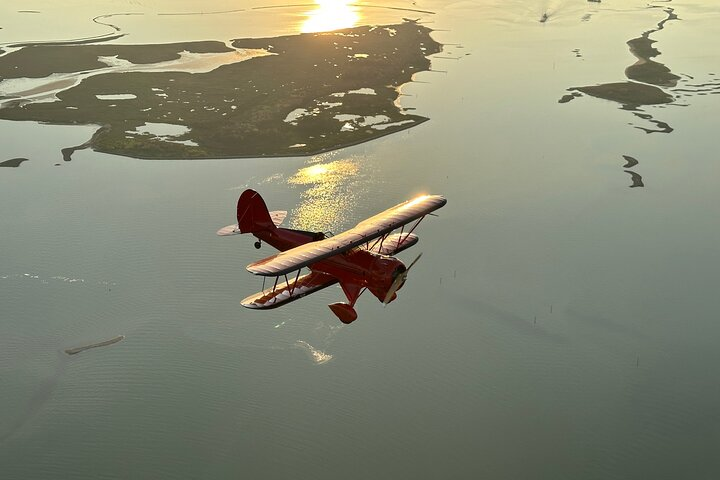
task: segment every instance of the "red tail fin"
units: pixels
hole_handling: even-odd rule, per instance
[[[276,229],[276,227],[271,218],[265,203],[260,194],[251,189],[246,189],[239,198],[237,206],[237,213],[238,227],[242,233],[251,233],[259,231]]]

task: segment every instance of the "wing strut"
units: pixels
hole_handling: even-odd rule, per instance
[[[369,241],[366,245],[368,250],[371,250],[380,242],[379,250],[382,250],[383,242],[389,237],[391,232],[389,232],[381,237],[379,237],[371,246]],[[407,233],[409,236],[416,229],[418,225],[422,222],[426,215],[421,216],[418,220]],[[405,233],[405,224],[400,229],[400,236],[402,239],[402,234]]]
[[[300,275],[301,269],[298,269],[294,282],[291,284],[288,278],[287,274],[284,274],[285,281],[289,288],[289,292],[291,296],[294,292],[296,286]]]
[[[375,241],[371,246],[369,242],[365,245],[368,250],[372,250],[379,242],[381,248],[384,241],[390,234],[390,232],[389,232],[384,235],[375,240]]]
[[[247,308],[256,309],[262,309],[275,308],[282,305],[296,300],[314,292],[338,283],[338,279],[329,275],[318,272],[312,272],[301,276],[299,268],[294,280],[291,280],[292,275],[283,274],[275,276],[275,281],[270,289],[265,289],[242,300],[241,305]],[[285,281],[280,283],[279,279],[284,275]]]
[[[417,227],[420,223],[425,217],[427,215],[422,215],[424,216],[420,217],[410,230],[409,229],[408,235],[412,233]]]
[[[291,296],[294,292],[296,286],[297,286],[301,271],[301,269],[298,269],[296,276],[292,284],[289,280],[287,274],[284,274],[285,282],[290,288],[289,292]],[[276,290],[279,278],[279,276],[276,276],[271,292],[273,292]],[[262,291],[265,291],[265,286],[266,278],[264,275],[263,282]]]
[[[374,249],[379,241],[379,250],[382,250],[383,242],[390,236],[391,232],[389,232],[384,235],[380,237],[370,246],[369,241],[366,245],[367,249],[370,250]],[[408,236],[413,233],[413,232],[424,218],[426,215],[421,216],[414,224],[407,234]],[[400,232],[400,237],[401,239],[404,232],[405,225],[402,225]]]

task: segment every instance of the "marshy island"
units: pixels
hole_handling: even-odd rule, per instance
[[[430,29],[411,20],[384,26],[363,26],[340,30],[265,38],[150,45],[30,45],[0,56],[0,119],[36,121],[55,124],[94,124],[100,127],[87,146],[101,152],[149,159],[208,158],[311,155],[359,143],[421,124],[428,119],[402,109],[397,102],[400,86],[411,81],[415,73],[430,70],[430,55],[440,52],[442,47],[430,37]]]

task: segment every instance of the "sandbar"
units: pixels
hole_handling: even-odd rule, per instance
[[[587,94],[591,96],[612,101],[631,106],[664,104],[670,103],[674,100],[673,96],[659,88],[651,85],[642,84],[634,82],[618,82],[592,86],[575,87],[568,90],[576,90]]]
[[[6,167],[17,168],[24,162],[29,160],[26,158],[15,158],[0,162],[0,167]]]

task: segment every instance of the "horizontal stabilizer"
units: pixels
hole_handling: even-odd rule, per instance
[[[288,211],[270,211],[269,214],[272,220],[276,227],[281,225],[287,216]]]
[[[303,297],[309,294],[330,286],[338,282],[335,277],[319,272],[312,272],[298,278],[296,282],[294,278],[286,282],[279,283],[273,288],[264,290],[255,294],[249,296],[241,301],[241,305],[247,308],[256,309],[269,309],[278,307]]]
[[[217,235],[222,236],[226,236],[237,235],[242,233],[239,228],[237,224],[231,224],[233,225],[229,225],[222,228],[217,231]]]
[[[217,235],[222,236],[228,236],[241,234],[243,233],[238,226],[238,224],[233,224],[222,228],[217,231]],[[270,217],[275,226],[280,226],[287,216],[287,211],[273,211],[269,213]]]

